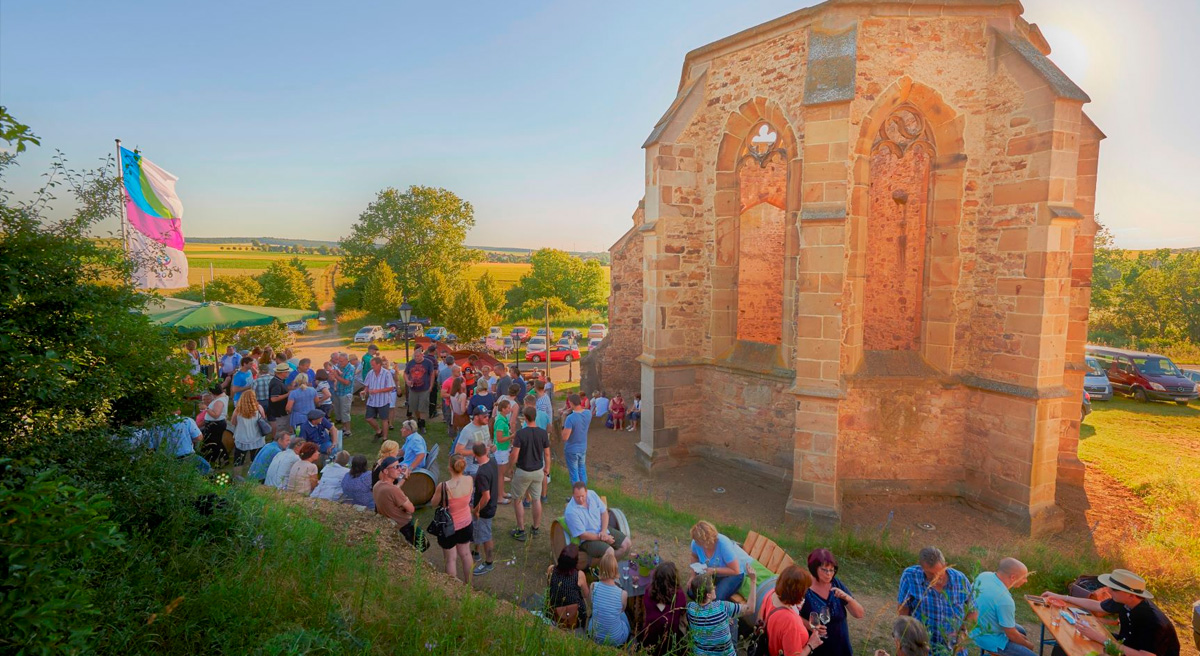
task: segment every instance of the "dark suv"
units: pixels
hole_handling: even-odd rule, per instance
[[[1174,401],[1180,405],[1186,405],[1199,396],[1197,385],[1184,375],[1170,359],[1160,355],[1136,351],[1088,345],[1086,354],[1095,359],[1103,366],[1115,392],[1127,394],[1143,402],[1153,400]]]

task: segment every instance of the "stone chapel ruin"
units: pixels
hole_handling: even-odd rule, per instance
[[[1081,109],[1090,98],[1047,58],[1051,49],[1017,0],[828,0],[694,50],[685,59],[677,96],[645,142],[646,188],[631,229],[612,248],[611,334],[585,363],[585,388],[642,392],[644,417],[635,457],[652,470],[698,456],[753,471],[765,482],[789,489],[788,513],[837,518],[845,499],[882,496],[962,498],[1036,534],[1062,524],[1054,503],[1057,480],[1082,481],[1082,465],[1076,458],[1091,277],[1098,144],[1104,136]]]

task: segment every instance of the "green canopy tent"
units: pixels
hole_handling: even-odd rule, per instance
[[[200,302],[193,301],[182,299],[175,297],[165,297],[154,294],[147,294],[146,314],[152,314],[183,309],[200,305]]]
[[[228,304],[217,302],[206,302],[180,306],[176,309],[167,309],[155,311],[152,306],[148,308],[148,316],[153,323],[183,333],[212,332],[215,363],[218,359],[216,337],[216,330],[225,330],[304,320],[318,317],[318,311],[246,305]],[[175,303],[193,303],[172,298]]]

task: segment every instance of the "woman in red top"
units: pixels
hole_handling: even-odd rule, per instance
[[[622,394],[619,391],[612,400],[611,407],[611,412],[614,430],[622,430],[624,426],[624,420],[626,409]]]
[[[799,614],[799,610],[805,599],[805,595],[812,582],[812,576],[806,569],[793,565],[785,569],[780,575],[774,591],[764,600],[762,614],[766,621],[769,650],[769,654],[782,654],[786,656],[808,656],[823,643],[823,626],[811,632]]]

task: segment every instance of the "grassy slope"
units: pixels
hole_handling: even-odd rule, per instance
[[[1157,590],[1167,588],[1166,596],[1182,604],[1200,596],[1200,534],[1195,530],[1200,524],[1200,423],[1200,411],[1195,406],[1185,407],[1164,403],[1141,404],[1120,398],[1110,402],[1093,404],[1094,411],[1086,421],[1079,449],[1079,458],[1115,479],[1145,503],[1141,517],[1112,518],[1137,524],[1137,540],[1121,546],[1118,558],[1150,577]]]

